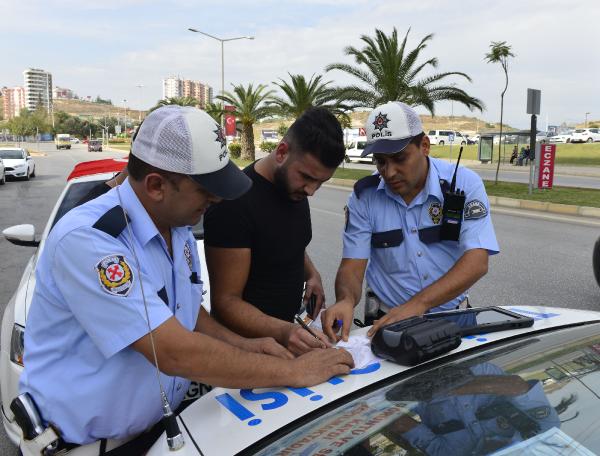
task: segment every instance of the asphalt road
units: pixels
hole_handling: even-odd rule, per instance
[[[561,173],[560,168],[556,169],[554,177],[554,186],[561,186],[600,189],[600,177],[595,177]],[[521,183],[529,183],[529,166],[520,167],[507,165],[501,167],[499,175],[501,181]],[[488,165],[474,166],[467,165],[467,166],[478,174],[483,180],[495,180],[495,166]],[[347,163],[343,166],[351,168],[375,170],[375,166],[371,164],[361,163]]]
[[[591,268],[591,253],[593,244],[600,233],[600,221],[571,217],[560,217],[524,212],[514,212],[499,209],[492,212],[497,235],[502,252],[490,259],[490,272],[471,291],[472,303],[477,306],[502,305],[542,305],[595,310],[600,310],[600,289],[595,283]],[[56,200],[65,184],[65,179],[75,163],[79,161],[125,155],[118,153],[88,153],[84,145],[74,145],[70,151],[55,151],[52,145],[41,145],[41,151],[47,156],[35,157],[37,177],[29,181],[10,181],[0,189],[0,230],[15,224],[32,223],[41,232]],[[309,253],[322,275],[329,305],[334,302],[333,285],[341,254],[341,233],[343,225],[343,210],[348,194],[348,189],[324,187],[310,200],[313,225],[313,240],[309,248]],[[14,246],[0,237],[0,307],[2,311],[14,292],[27,261],[34,249]],[[0,434],[0,455],[17,455],[2,428]]]

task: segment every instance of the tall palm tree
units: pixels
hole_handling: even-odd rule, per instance
[[[286,98],[277,96],[273,96],[268,103],[277,107],[280,114],[287,117],[298,118],[303,112],[312,107],[323,107],[329,110],[336,115],[344,114],[349,107],[343,105],[337,97],[337,93],[335,88],[330,87],[331,81],[323,81],[323,76],[313,74],[308,82],[303,75],[287,73],[290,77],[289,83],[280,78],[280,82],[272,82],[282,90]]]
[[[515,57],[511,50],[511,46],[506,44],[506,40],[501,42],[491,42],[490,47],[490,52],[484,56],[488,63],[500,63],[505,75],[505,86],[501,94],[501,105],[500,128],[500,135],[497,166],[495,178],[495,184],[497,184],[500,164],[501,149],[502,141],[503,117],[503,99],[508,87],[508,57]]]
[[[241,159],[255,161],[255,151],[253,127],[254,123],[273,114],[274,109],[265,102],[272,96],[273,91],[267,90],[267,86],[260,84],[255,87],[251,83],[246,87],[239,85],[233,85],[233,93],[227,91],[222,95],[217,96],[216,98],[235,107],[236,116],[241,125],[241,144],[242,148]]]
[[[223,112],[224,112],[223,105],[222,103],[208,103],[206,106],[205,110],[217,123],[221,124],[222,120]]]
[[[450,76],[459,76],[470,82],[471,78],[463,72],[446,72],[420,77],[420,73],[427,68],[435,68],[439,65],[437,58],[431,58],[421,63],[416,61],[434,35],[430,34],[421,40],[417,47],[411,50],[405,49],[410,29],[406,33],[403,41],[399,44],[397,31],[395,27],[390,37],[376,28],[374,38],[366,35],[360,36],[365,45],[361,50],[351,46],[344,49],[345,54],[354,57],[356,65],[341,63],[334,63],[327,66],[326,71],[339,70],[357,78],[361,83],[340,89],[337,96],[358,106],[373,108],[388,101],[401,101],[412,106],[424,106],[433,116],[435,112],[435,103],[444,100],[454,101],[463,104],[469,108],[482,110],[484,106],[482,101],[469,95],[454,84],[443,84],[439,82]]]
[[[165,99],[159,100],[155,106],[151,108],[149,112],[151,112],[163,106],[169,105],[190,106],[195,107],[199,105],[199,101],[192,97],[171,97]]]

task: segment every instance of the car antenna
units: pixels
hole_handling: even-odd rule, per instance
[[[456,181],[457,171],[462,154],[463,150],[463,146],[461,146],[459,152],[458,158],[456,164],[450,187],[450,190],[453,194],[455,190]]]
[[[125,221],[131,249],[135,262],[136,269],[138,274],[142,298],[144,306],[147,327],[152,349],[152,353],[161,397],[163,412],[163,416],[162,420],[167,436],[167,443],[170,451],[176,451],[180,449],[186,444],[178,424],[176,417],[172,411],[167,397],[160,379],[160,372],[153,334],[150,322],[147,303],[145,297],[139,260],[135,249],[135,245],[129,219],[125,211],[119,189],[120,185],[116,185],[116,190]]]

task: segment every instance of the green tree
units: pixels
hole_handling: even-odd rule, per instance
[[[222,103],[208,103],[206,106],[205,110],[217,123],[222,124],[222,117],[224,112]]]
[[[509,57],[515,57],[511,50],[511,46],[506,44],[506,41],[499,42],[491,42],[490,46],[490,52],[484,56],[488,63],[500,63],[502,67],[505,77],[505,85],[501,95],[500,131],[500,137],[498,151],[498,156],[497,167],[495,177],[495,184],[497,184],[500,164],[502,141],[503,117],[503,100],[508,87],[508,61]]]
[[[199,101],[197,99],[190,97],[170,97],[170,98],[159,100],[155,106],[151,108],[149,112],[151,112],[163,106],[171,105],[188,106],[196,107],[199,105]]]
[[[242,152],[241,159],[255,161],[255,151],[253,127],[254,123],[267,117],[273,114],[274,110],[272,106],[267,105],[266,101],[269,100],[273,93],[271,90],[267,90],[267,86],[260,84],[255,87],[251,83],[246,87],[239,85],[233,85],[233,93],[227,92],[216,97],[220,100],[236,107],[236,116],[241,125],[241,140]]]
[[[454,84],[440,83],[448,77],[458,76],[470,82],[471,78],[463,72],[445,72],[423,77],[419,76],[424,69],[438,67],[438,58],[431,58],[421,63],[417,62],[422,51],[426,48],[429,41],[434,37],[431,33],[422,39],[416,48],[408,50],[406,46],[410,28],[400,44],[397,31],[394,27],[392,34],[388,36],[383,31],[376,29],[374,38],[366,35],[360,36],[365,45],[361,50],[351,46],[344,50],[345,54],[354,58],[356,65],[341,63],[334,63],[327,66],[326,71],[340,70],[358,79],[360,83],[339,89],[338,98],[351,102],[357,106],[374,108],[378,105],[392,101],[400,101],[412,106],[424,106],[433,116],[435,112],[435,103],[439,101],[453,101],[463,104],[469,108],[482,110],[484,106],[482,101],[469,95]]]
[[[276,85],[283,91],[285,98],[274,95],[268,103],[276,107],[279,114],[287,117],[298,118],[303,112],[312,107],[322,107],[329,110],[336,115],[343,113],[350,108],[342,104],[338,98],[338,91],[334,88],[330,87],[331,81],[323,81],[323,76],[313,74],[308,82],[303,75],[288,73],[290,79],[290,83],[280,78],[280,82],[272,82]]]
[[[287,132],[289,128],[288,126],[283,123],[280,123],[277,129],[277,132],[279,136],[284,137]]]

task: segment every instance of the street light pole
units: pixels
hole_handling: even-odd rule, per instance
[[[589,127],[588,126],[588,116],[590,113],[591,112],[586,112],[585,115],[585,128]]]
[[[141,98],[142,88],[145,86],[141,84],[139,84],[135,86],[140,89],[139,94],[139,98],[140,106],[142,101]],[[138,108],[138,122],[141,123],[141,109],[139,105]]]
[[[207,36],[220,42],[221,44],[221,96],[223,96],[225,92],[224,89],[224,43],[228,41],[241,40],[243,39],[254,40],[254,36],[244,36],[229,38],[220,38],[197,29],[192,28],[188,28],[189,31]],[[221,116],[221,124],[224,128],[224,116]]]

